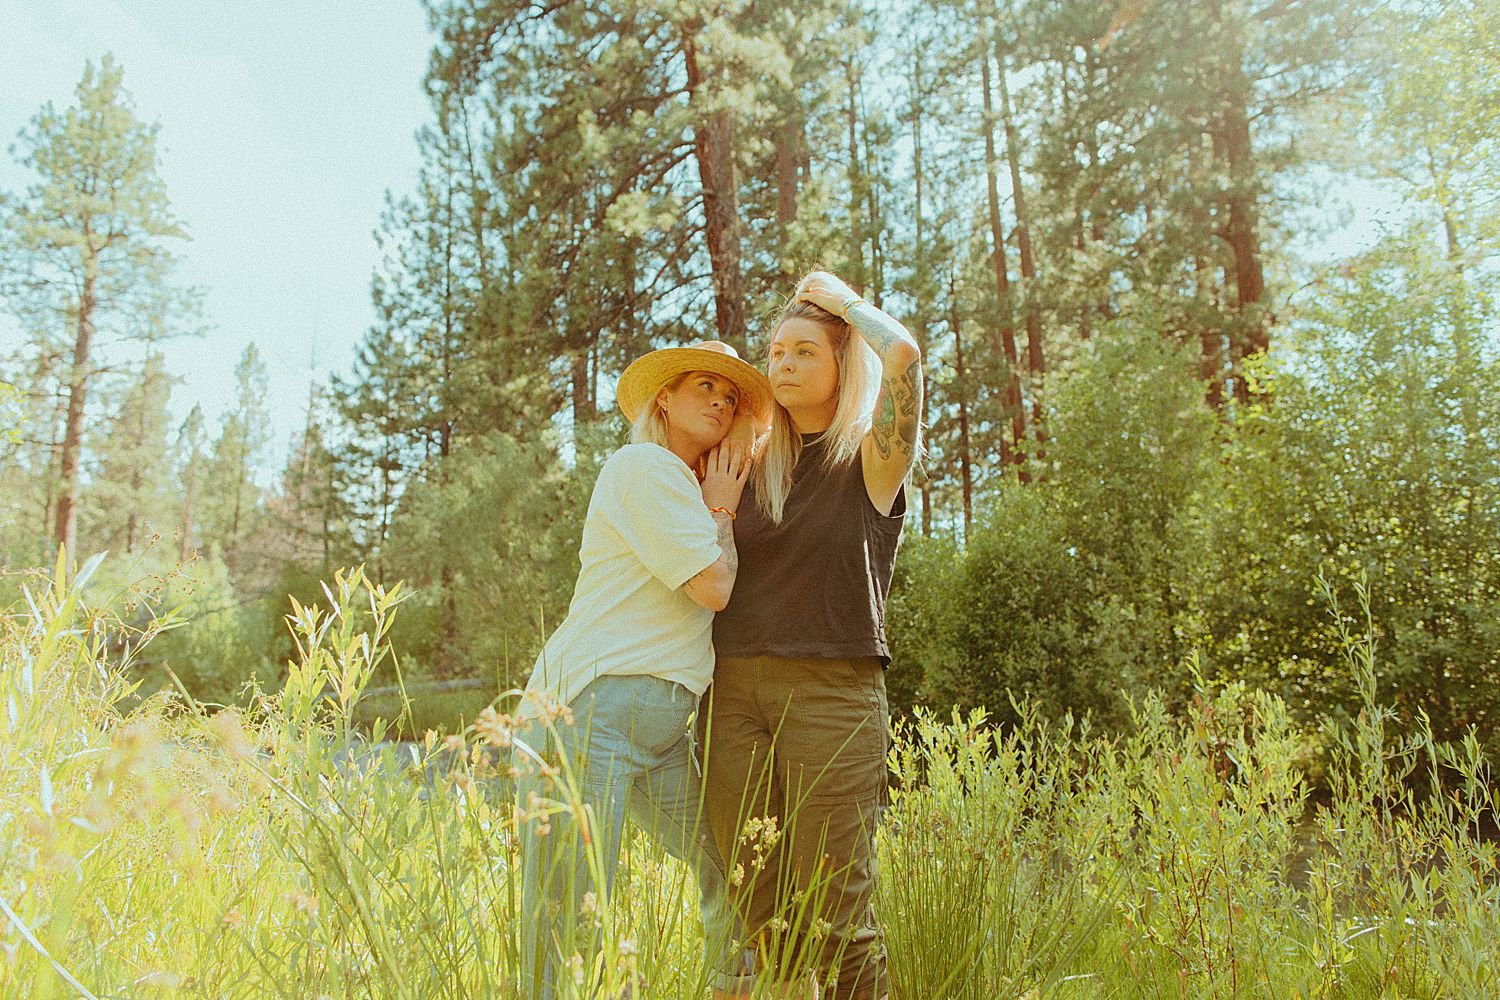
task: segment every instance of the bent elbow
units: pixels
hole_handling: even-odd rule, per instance
[[[732,593],[734,581],[733,575],[726,573],[710,575],[689,582],[684,588],[689,597],[698,605],[714,613],[722,611],[728,604]]]
[[[920,347],[914,339],[902,339],[893,344],[890,349],[890,359],[894,367],[903,370],[911,364],[921,359],[921,352]]]

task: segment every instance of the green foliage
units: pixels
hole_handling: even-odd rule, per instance
[[[261,583],[251,571],[258,555],[246,545],[263,513],[260,490],[253,477],[269,436],[269,414],[267,406],[269,375],[254,342],[248,345],[234,369],[236,390],[234,400],[222,417],[220,432],[212,445],[202,472],[202,488],[194,507],[193,533],[203,548],[216,550],[242,585]]]
[[[1354,580],[1369,580],[1374,632],[1382,648],[1387,696],[1411,713],[1423,709],[1440,739],[1458,739],[1471,724],[1487,736],[1497,729],[1494,708],[1500,695],[1500,564],[1494,556],[1500,549],[1500,447],[1490,430],[1500,418],[1500,375],[1486,302],[1471,283],[1425,250],[1397,248],[1355,265],[1349,277],[1327,282],[1317,306],[1310,310],[1295,350],[1280,351],[1259,375],[1271,391],[1270,404],[1247,413],[1224,459],[1225,480],[1213,530],[1223,572],[1201,601],[1217,667],[1274,690],[1311,718],[1353,700],[1346,673],[1338,668],[1340,639],[1314,596],[1314,579],[1325,573],[1347,603]]]
[[[156,614],[169,609],[193,625],[164,635],[141,661],[143,690],[148,693],[181,687],[195,699],[206,704],[229,705],[246,703],[253,687],[274,688],[279,682],[273,630],[286,634],[281,616],[285,609],[283,596],[277,609],[267,611],[263,602],[244,601],[232,584],[227,567],[215,556],[204,556],[181,566],[172,565],[167,554],[151,591],[135,594],[143,611]]]
[[[196,331],[197,295],[173,284],[170,242],[187,236],[172,214],[163,182],[157,171],[157,127],[141,122],[123,85],[123,69],[107,54],[96,67],[89,61],[75,90],[76,104],[61,111],[48,102],[19,137],[15,153],[37,178],[21,195],[0,197],[0,298],[18,320],[27,341],[19,356],[28,384],[44,410],[26,474],[45,496],[40,512],[55,542],[77,551],[76,525],[85,437],[97,424],[87,422],[91,392],[111,341],[156,342]]]
[[[130,377],[118,403],[90,445],[92,452],[100,456],[97,473],[84,489],[79,532],[91,548],[130,554],[149,545],[153,535],[167,535],[176,521],[175,498],[171,494],[167,406],[172,384],[161,354],[149,355],[138,377]]]
[[[391,531],[393,542],[382,564],[385,577],[410,581],[417,591],[394,636],[395,645],[420,674],[494,677],[497,691],[523,683],[544,640],[565,614],[577,573],[577,552],[587,500],[598,468],[586,459],[571,469],[564,469],[545,445],[525,445],[497,432],[469,442],[407,490]]]
[[[967,998],[1488,996],[1497,991],[1493,774],[1476,739],[1440,744],[1423,724],[1412,727],[1379,697],[1372,635],[1338,616],[1342,659],[1362,702],[1357,718],[1328,724],[1330,798],[1310,801],[1302,769],[1310,745],[1279,698],[1237,684],[1198,684],[1178,716],[1153,694],[1134,703],[1131,736],[1103,736],[1068,719],[1054,724],[1023,703],[1014,725],[998,731],[981,710],[943,720],[926,711],[896,729],[890,754],[894,790],[879,835],[878,913],[888,938],[893,995]],[[576,788],[560,773],[550,795],[517,811],[495,754],[511,747],[511,719],[490,709],[470,731],[419,745],[371,746],[355,739],[350,714],[383,659],[402,590],[379,588],[358,571],[337,573],[314,604],[293,607],[297,653],[286,689],[248,711],[208,712],[166,695],[126,709],[134,652],[152,649],[171,618],[138,630],[82,598],[93,564],[73,579],[61,567],[0,627],[0,885],[0,990],[9,995],[111,995],[153,989],[236,995],[507,996],[514,987],[521,921],[516,824],[579,810]],[[561,983],[563,997],[589,996],[588,980],[665,1000],[701,998],[706,985],[693,879],[636,838],[624,853],[614,895],[594,902],[604,945],[598,966]],[[125,630],[132,640],[123,656],[111,651],[109,637]]]
[[[1043,447],[1048,475],[1032,485],[1004,484],[989,498],[988,508],[954,569],[930,577],[903,569],[902,586],[892,599],[897,609],[933,609],[929,615],[908,614],[892,623],[901,656],[911,647],[924,665],[927,704],[998,705],[1001,719],[1013,697],[1033,700],[1047,716],[1088,712],[1104,723],[1126,720],[1125,696],[1149,683],[1171,689],[1183,676],[1170,673],[1188,652],[1178,635],[1195,581],[1207,565],[1198,515],[1208,488],[1214,426],[1188,356],[1149,331],[1121,325],[1051,394],[1050,437]]]
[[[1378,143],[1383,155],[1368,159],[1367,169],[1394,184],[1438,216],[1447,250],[1454,258],[1480,259],[1500,249],[1500,205],[1494,194],[1500,187],[1500,67],[1487,55],[1500,37],[1500,17],[1492,4],[1471,0],[1396,5],[1380,12],[1383,37],[1392,41],[1378,52],[1379,71],[1371,75],[1376,97],[1365,110],[1371,135],[1362,146]]]

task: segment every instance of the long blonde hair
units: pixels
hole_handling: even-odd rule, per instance
[[[823,463],[828,469],[853,461],[871,424],[878,389],[880,368],[878,356],[847,322],[820,307],[794,298],[783,308],[771,336],[789,319],[803,319],[817,323],[828,336],[838,366],[838,402],[831,424],[815,441],[828,443]],[[780,523],[792,485],[792,474],[804,445],[786,409],[773,401],[771,430],[753,471],[759,509],[774,523]]]

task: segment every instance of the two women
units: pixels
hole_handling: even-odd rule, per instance
[[[596,918],[610,889],[628,813],[670,853],[688,862],[699,882],[707,952],[716,995],[748,995],[740,922],[726,895],[724,862],[700,817],[701,789],[688,726],[714,670],[710,623],[735,586],[737,561],[733,527],[749,468],[747,449],[723,442],[736,417],[763,419],[771,403],[767,379],[721,343],[655,351],[630,364],[617,386],[617,401],[632,426],[632,442],[606,460],[590,500],[580,548],[581,568],[568,616],[546,643],[527,685],[515,741],[523,871],[522,988],[531,997],[548,998],[588,983],[597,946]]]
[[[775,978],[785,978],[788,956],[811,954],[835,998],[886,998],[885,951],[873,913],[875,821],[885,788],[888,713],[882,671],[888,660],[883,613],[906,507],[903,485],[916,456],[922,389],[919,349],[905,328],[829,273],[805,277],[773,333],[767,380],[718,344],[653,352],[627,368],[616,390],[635,442],[607,460],[591,500],[580,554],[583,565],[569,614],[537,660],[522,709],[520,801],[525,912],[535,916],[523,930],[523,986],[532,996],[549,997],[566,961],[593,954],[587,923],[596,871],[609,887],[627,811],[697,873],[715,995],[746,994],[757,970],[738,944],[753,939]],[[704,782],[712,834],[698,824],[699,789],[687,727],[711,674],[714,686],[699,715],[709,739]],[[771,427],[752,470],[744,453],[723,442],[734,415],[748,413]],[[558,787],[572,782],[593,813],[593,830],[579,829],[579,810],[557,803]],[[732,906],[726,881],[740,886]]]
[[[833,981],[832,997],[882,1000],[887,994],[884,948],[872,905],[875,882],[875,823],[885,790],[888,717],[883,671],[890,658],[884,631],[885,604],[906,509],[903,486],[916,456],[923,389],[919,347],[903,326],[830,274],[816,271],[804,278],[773,332],[768,369],[775,401],[770,437],[760,452],[735,526],[739,568],[734,594],[713,625],[717,664],[705,706],[707,803],[712,827],[731,874],[744,881],[738,903],[763,959],[784,969],[811,959],[821,981]]]

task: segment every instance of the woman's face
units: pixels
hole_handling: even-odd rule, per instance
[[[714,373],[700,371],[690,373],[671,387],[662,389],[657,400],[665,411],[669,432],[673,439],[705,451],[719,444],[729,430],[738,406],[740,393],[736,384]]]
[[[768,374],[776,401],[793,414],[812,413],[827,409],[830,421],[838,400],[839,370],[834,348],[825,327],[815,321],[803,318],[792,318],[784,321],[775,333],[771,344]]]

